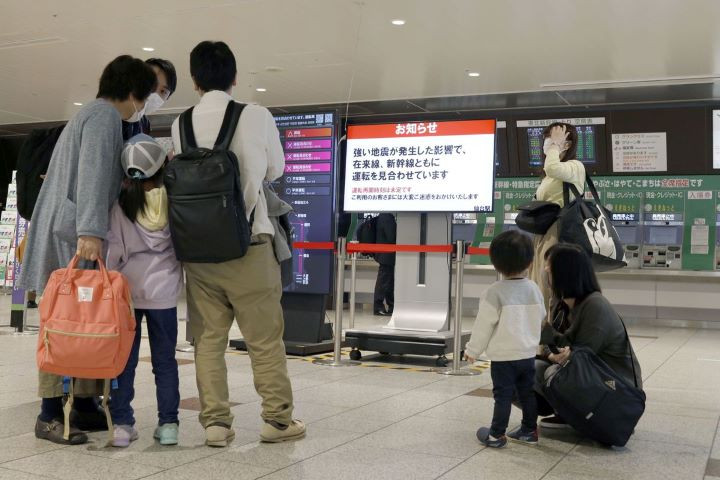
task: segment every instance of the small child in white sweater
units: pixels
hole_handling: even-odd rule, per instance
[[[490,259],[496,269],[504,278],[490,286],[481,302],[470,340],[465,347],[466,357],[471,363],[484,352],[491,359],[491,372],[495,405],[491,427],[482,427],[477,432],[478,441],[489,447],[502,448],[507,444],[507,438],[527,444],[536,445],[538,441],[537,428],[537,407],[535,394],[533,389],[535,373],[535,356],[540,339],[541,327],[546,314],[543,296],[537,284],[527,278],[528,270],[533,260],[533,245],[528,235],[516,230],[509,230],[497,236],[492,242],[490,248]],[[512,404],[513,395],[516,390],[523,410],[522,425],[506,435]]]

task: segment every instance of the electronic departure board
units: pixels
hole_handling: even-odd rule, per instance
[[[578,136],[577,150],[575,158],[583,163],[593,172],[604,166],[606,150],[605,143],[605,117],[595,117],[593,118],[579,118],[528,120],[521,120],[516,122],[518,137],[518,142],[520,161],[520,173],[530,173],[542,168],[544,160],[543,149],[544,142],[543,133],[546,127],[554,122],[568,123],[576,128]]]
[[[280,197],[291,205],[295,211],[291,214],[291,222],[294,229],[294,240],[298,242],[323,242],[332,241],[335,197],[335,168],[337,116],[334,112],[276,115],[275,119],[285,154],[285,174],[276,184],[276,190]],[[284,290],[287,292],[321,294],[327,294],[331,291],[333,261],[332,252],[326,251],[293,249],[293,283]]]
[[[596,147],[598,135],[596,125],[576,126],[578,137],[578,141],[576,159],[586,164],[595,164],[597,161],[597,154]],[[533,127],[527,129],[527,133],[529,150],[529,162],[532,167],[540,167],[543,163],[543,142],[544,144],[543,132],[545,127]]]

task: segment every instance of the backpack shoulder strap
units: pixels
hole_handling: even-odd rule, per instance
[[[182,152],[184,153],[191,149],[197,148],[197,145],[194,133],[192,121],[192,114],[194,107],[191,107],[180,115],[179,120],[179,127],[181,146]]]
[[[228,104],[220,130],[215,144],[214,149],[219,150],[228,150],[233,137],[236,131],[240,117],[246,105],[231,100]]]

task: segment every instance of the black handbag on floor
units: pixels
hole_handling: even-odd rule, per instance
[[[576,244],[582,247],[591,256],[594,267],[597,272],[613,270],[627,266],[625,259],[624,250],[616,230],[611,222],[609,213],[602,204],[591,177],[587,175],[586,180],[593,199],[589,200],[584,198],[574,184],[564,183],[564,205],[559,215],[558,238],[559,242]],[[570,202],[570,192],[576,197]]]
[[[633,432],[645,409],[646,394],[638,387],[634,358],[627,331],[625,330],[633,372],[634,385],[628,382],[620,376],[592,351],[586,347],[573,347],[570,359],[545,381],[542,387],[543,395],[560,417],[576,430],[589,438],[609,446],[624,446]]]
[[[535,234],[544,235],[557,219],[561,209],[560,205],[553,202],[541,201],[535,200],[530,203],[518,207],[519,213],[515,220],[518,227],[524,231]]]

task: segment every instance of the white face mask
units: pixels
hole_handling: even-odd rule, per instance
[[[164,105],[165,101],[159,94],[154,92],[150,95],[146,101],[144,109],[144,114],[148,115],[154,113],[160,109]]]
[[[131,123],[135,123],[140,121],[144,114],[145,108],[144,106],[143,109],[139,110],[137,108],[134,101],[133,102],[133,106],[135,110],[135,112],[132,116],[125,120],[126,122]]]

